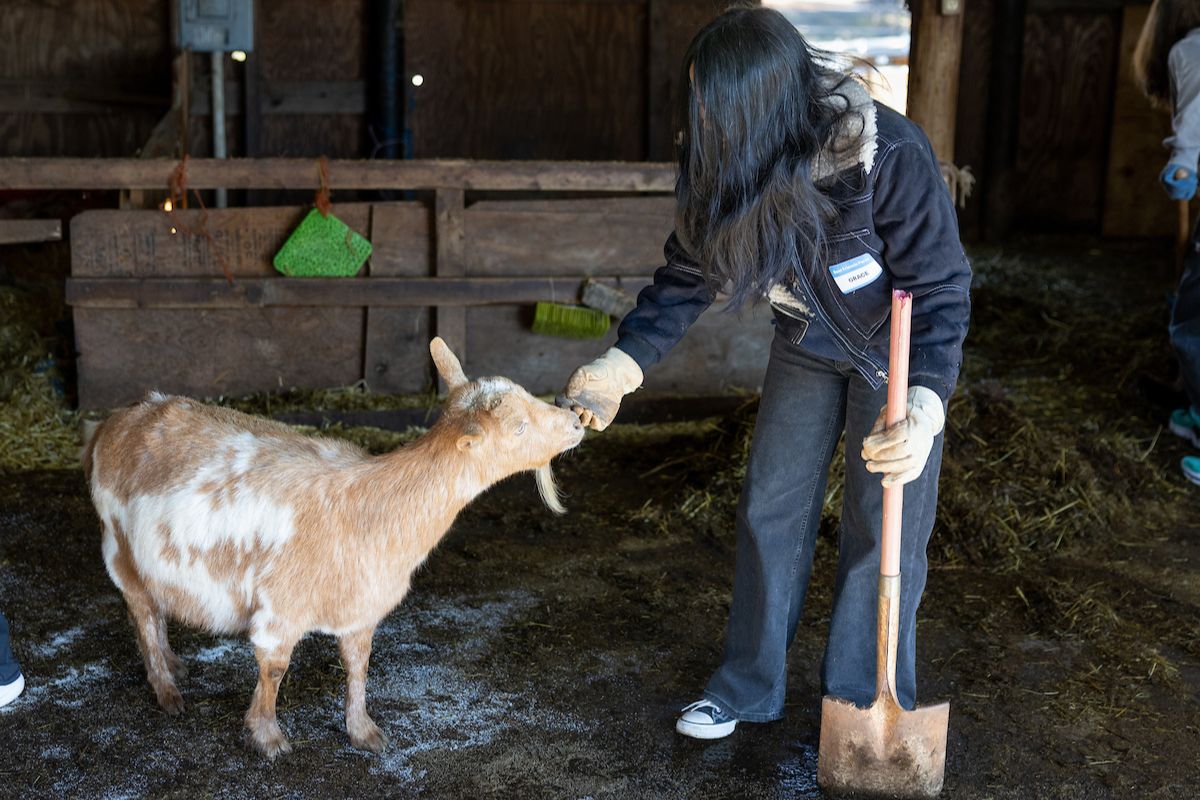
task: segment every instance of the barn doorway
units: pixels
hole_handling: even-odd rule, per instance
[[[858,73],[866,80],[875,98],[902,113],[906,113],[911,16],[903,0],[763,0],[763,5],[777,9],[790,20],[811,44],[849,59]]]

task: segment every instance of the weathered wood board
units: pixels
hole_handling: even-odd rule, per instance
[[[671,197],[650,197],[465,201],[462,190],[441,191],[441,201],[336,205],[333,213],[373,242],[374,252],[366,268],[354,278],[300,279],[278,276],[270,259],[307,209],[294,207],[175,212],[137,210],[84,212],[72,223],[73,266],[67,295],[75,305],[81,405],[90,408],[130,402],[150,388],[206,396],[296,387],[317,388],[365,381],[374,391],[424,392],[432,383],[427,341],[434,334],[449,336],[471,375],[506,374],[536,393],[555,393],[573,368],[600,353],[612,340],[580,341],[533,335],[530,331],[535,301],[577,302],[583,279],[593,276],[636,294],[662,263],[662,246],[674,223]],[[713,310],[647,379],[648,389],[688,394],[711,394],[759,385],[771,334],[763,312],[742,319]],[[223,278],[224,267],[235,277],[232,285]]]
[[[1095,230],[1102,215],[1109,128],[1119,19],[1115,13],[1076,10],[1030,14],[1026,16],[1015,183],[1018,221],[1033,230]]]
[[[1170,113],[1152,107],[1134,83],[1132,69],[1132,54],[1150,6],[1129,5],[1124,7],[1105,190],[1102,233],[1107,236],[1125,237],[1170,236],[1175,233],[1177,209],[1160,186],[1158,175],[1166,164],[1169,153],[1162,141],[1171,133]]]

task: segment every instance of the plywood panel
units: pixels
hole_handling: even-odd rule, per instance
[[[662,246],[673,228],[674,200],[669,197],[652,197],[565,201],[495,202],[469,208],[467,212],[467,275],[647,275],[662,263]]]
[[[117,102],[115,113],[55,114],[7,113],[0,110],[0,156],[76,155],[99,156],[133,155],[169,105],[171,79],[167,5],[157,0],[59,0],[55,2],[8,2],[0,15],[0,80],[54,80],[92,86],[89,99],[98,101],[96,81],[102,81],[110,100]]]
[[[1019,219],[1028,227],[1053,230],[1074,229],[1097,230],[1101,220],[1117,41],[1118,17],[1111,13],[1066,12],[1029,15],[1026,20],[1017,165]]]
[[[72,272],[73,276],[118,277],[196,277],[222,275],[221,257],[234,276],[277,275],[271,263],[275,254],[308,209],[300,207],[273,207],[269,208],[176,211],[169,214],[157,211],[92,210],[78,215],[72,220]],[[370,206],[366,204],[335,205],[334,213],[349,226],[363,235],[368,235]],[[401,242],[389,244],[388,258],[400,259]],[[212,243],[200,233],[204,228],[212,235]]]
[[[427,345],[432,335],[430,309],[393,308],[368,308],[366,314],[363,366],[363,377],[373,392],[422,392],[433,382]],[[378,204],[372,210],[371,237],[376,246],[368,268],[371,276],[427,276],[432,274],[433,242],[431,236],[432,215],[426,206],[417,203]]]
[[[74,313],[80,403],[83,408],[105,408],[132,402],[149,389],[203,396],[234,395],[274,388],[341,386],[356,382],[361,372],[363,311],[358,309],[268,309],[249,311],[212,310],[76,309]]]
[[[1133,51],[1150,6],[1129,5],[1124,8],[1122,24],[1119,67],[1117,76],[1106,184],[1103,224],[1103,235],[1125,237],[1174,235],[1176,223],[1176,207],[1159,185],[1158,176],[1169,155],[1162,142],[1171,132],[1170,117],[1164,111],[1153,109],[1135,84],[1131,67]]]
[[[643,159],[645,151],[646,0],[626,2],[568,2],[564,0],[473,2],[466,0],[407,0],[405,7],[406,88],[415,157],[446,156],[481,158]],[[425,82],[414,88],[407,76],[420,73]]]

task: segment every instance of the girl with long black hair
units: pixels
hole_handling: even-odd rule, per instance
[[[934,520],[945,408],[957,380],[969,313],[970,269],[960,244],[955,213],[929,142],[917,126],[869,98],[862,85],[810,46],[780,13],[760,7],[729,10],[700,31],[685,54],[681,115],[676,227],[665,246],[665,263],[620,325],[617,346],[573,373],[562,395],[585,423],[600,431],[610,423],[623,396],[641,385],[644,371],[659,361],[722,290],[735,308],[767,298],[777,323],[736,523],[736,570],[723,659],[699,700],[685,707],[676,727],[684,735],[709,739],[729,735],[739,721],[765,722],[783,715],[787,649],[794,635],[809,579],[830,460],[844,431],[847,459],[834,606],[822,674],[824,692],[869,705],[875,689],[875,633],[882,485],[905,485],[901,617],[897,675],[899,700],[911,708],[915,695],[914,619],[926,578],[926,548]],[[884,431],[890,303],[893,287],[914,293],[908,415],[905,421]]]
[[[1197,170],[1200,159],[1200,0],[1154,0],[1133,57],[1135,73],[1143,91],[1154,104],[1172,112],[1172,135],[1163,142],[1171,153],[1159,176],[1163,187],[1171,199],[1187,202],[1195,196],[1197,188]],[[1169,421],[1169,430],[1200,449],[1200,225],[1193,229],[1179,286],[1172,305],[1169,332],[1188,399],[1188,406],[1174,410]],[[1193,483],[1200,484],[1200,454],[1182,458],[1181,465],[1184,476]]]

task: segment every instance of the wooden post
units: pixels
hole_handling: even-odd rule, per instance
[[[434,271],[436,277],[459,277],[465,275],[465,191],[461,188],[438,188],[435,192],[435,237],[436,245]],[[442,337],[462,363],[466,363],[466,307],[439,306],[435,312],[434,328],[436,335]],[[439,377],[439,387],[444,391],[444,387]]]
[[[925,130],[939,160],[953,164],[962,37],[962,16],[965,0],[912,0],[912,25],[908,93],[908,116]]]

